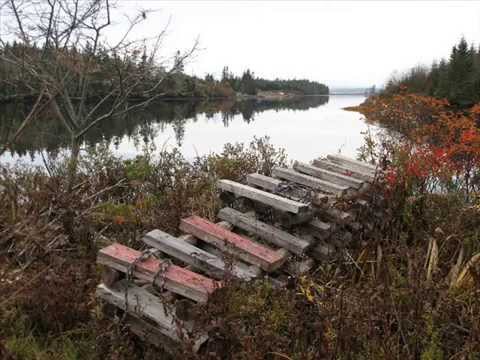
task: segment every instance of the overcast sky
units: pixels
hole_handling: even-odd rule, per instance
[[[219,76],[223,66],[228,65],[232,71],[239,73],[248,67],[257,75],[268,78],[306,78],[323,82],[332,87],[343,87],[381,85],[396,70],[404,70],[416,64],[430,64],[433,60],[448,56],[452,46],[463,36],[469,41],[480,43],[480,2],[464,1],[405,1],[401,2],[387,1],[322,1],[219,1],[163,1],[149,0],[135,1],[119,0],[122,7],[132,14],[134,8],[147,8],[160,10],[149,16],[145,25],[137,31],[139,35],[155,33],[171,18],[168,35],[164,45],[168,50],[188,48],[198,35],[202,49],[185,71],[202,76],[207,72]]]

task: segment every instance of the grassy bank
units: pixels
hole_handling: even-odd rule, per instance
[[[375,202],[360,221],[371,222],[370,230],[358,235],[348,252],[329,262],[319,263],[310,274],[292,280],[287,289],[279,289],[264,281],[247,284],[233,283],[215,294],[207,305],[192,310],[199,326],[208,331],[212,341],[200,354],[194,355],[185,350],[172,358],[231,359],[387,359],[401,357],[411,359],[477,359],[480,355],[480,299],[479,295],[480,211],[477,189],[460,178],[453,183],[440,170],[450,169],[451,164],[440,162],[435,173],[417,171],[426,167],[412,162],[417,158],[414,147],[408,149],[406,143],[385,139],[378,144],[370,138],[363,152],[386,168],[386,177],[375,189],[383,192],[383,200]],[[121,317],[114,321],[105,318],[94,298],[94,289],[99,280],[99,270],[95,264],[96,250],[114,240],[135,248],[141,248],[139,237],[155,227],[176,235],[180,218],[194,213],[214,220],[221,203],[214,186],[218,177],[242,181],[248,173],[255,171],[269,174],[273,166],[286,163],[285,154],[261,138],[248,145],[226,145],[222,153],[198,158],[189,164],[178,151],[147,150],[134,160],[121,160],[99,146],[82,154],[77,182],[72,192],[67,192],[64,185],[65,164],[60,160],[48,164],[48,171],[18,167],[1,167],[0,172],[0,288],[0,357],[8,359],[168,359],[169,355],[138,341],[123,327]],[[375,211],[384,213],[380,220],[374,216]]]

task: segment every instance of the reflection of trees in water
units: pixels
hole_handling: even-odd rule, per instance
[[[147,144],[151,143],[157,135],[171,125],[174,131],[177,144],[181,147],[185,134],[185,130],[187,122],[197,122],[197,114],[202,114],[208,119],[212,119],[216,114],[220,115],[224,126],[228,127],[230,123],[237,115],[241,115],[244,121],[248,123],[254,120],[255,114],[269,110],[305,110],[323,105],[329,101],[327,96],[310,96],[279,101],[256,100],[252,99],[242,101],[226,100],[166,101],[157,102],[145,109],[108,121],[101,122],[87,133],[85,140],[86,146],[91,146],[101,142],[118,146],[124,137],[128,137],[138,146],[142,143]],[[67,134],[61,123],[44,114],[27,128],[15,144],[12,150],[15,154],[22,156],[34,156],[35,152],[43,150],[53,154],[57,152],[62,148],[68,148],[69,144]],[[0,143],[5,143],[13,131],[19,127],[29,109],[29,105],[21,103],[22,104],[3,104],[0,109]]]

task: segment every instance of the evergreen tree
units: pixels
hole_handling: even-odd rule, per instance
[[[449,91],[449,76],[448,78],[449,72],[448,65],[446,61],[447,60],[442,59],[439,64],[438,69],[438,82],[437,86],[434,90],[433,92],[435,97],[443,98],[448,97]]]
[[[230,81],[232,77],[230,72],[228,66],[224,66],[223,70],[222,68],[222,73],[221,80],[222,82],[226,82]]]
[[[184,63],[181,57],[180,51],[177,51],[175,57],[174,61],[174,65],[175,73],[183,73],[184,71]]]
[[[474,92],[473,82],[474,72],[474,48],[469,48],[468,44],[464,38],[462,38],[457,46],[453,47],[448,68],[448,97],[452,103],[462,106],[468,106],[473,104]]]
[[[477,51],[473,45],[469,45],[463,37],[459,43],[453,47],[448,61],[443,59],[438,63],[434,61],[431,67],[427,69],[417,66],[401,76],[396,76],[389,79],[386,86],[386,91],[390,93],[397,93],[402,86],[406,87],[408,91],[418,93],[426,94],[440,98],[447,98],[451,104],[460,107],[469,107],[480,101],[480,49]]]
[[[432,64],[430,74],[430,78],[428,91],[427,91],[430,96],[434,96],[435,91],[438,87],[439,86],[440,72],[439,65],[435,60]]]
[[[241,84],[240,88],[242,93],[248,94],[251,95],[255,95],[257,91],[253,73],[248,69],[243,73],[241,80]]]

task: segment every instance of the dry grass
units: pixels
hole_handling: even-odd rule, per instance
[[[372,228],[355,239],[356,247],[349,249],[350,258],[321,264],[309,275],[293,280],[287,289],[275,289],[267,282],[233,284],[219,292],[198,314],[199,325],[208,329],[212,340],[200,355],[182,354],[176,358],[235,359],[312,359],[327,358],[350,359],[474,359],[480,357],[480,309],[479,254],[480,212],[478,204],[467,203],[455,193],[441,195],[428,193],[415,196],[412,189],[397,194],[387,202],[376,196],[371,209],[362,213],[363,220],[372,223]],[[247,173],[258,170],[267,173],[273,165],[285,163],[285,155],[258,141],[250,147],[238,145],[227,146],[222,154],[197,159],[194,164],[188,164],[178,152],[148,153],[134,160],[121,161],[107,152],[97,149],[83,156],[78,183],[71,194],[64,191],[62,163],[50,164],[51,174],[20,168],[1,170],[0,183],[5,189],[0,192],[0,292],[0,355],[8,359],[151,359],[168,356],[132,337],[121,324],[105,318],[94,299],[93,291],[99,277],[94,257],[99,247],[110,241],[118,241],[138,248],[140,234],[155,227],[175,234],[180,217],[195,213],[213,219],[221,203],[213,185],[219,176],[241,181]],[[380,219],[374,216],[379,210],[384,214]]]

